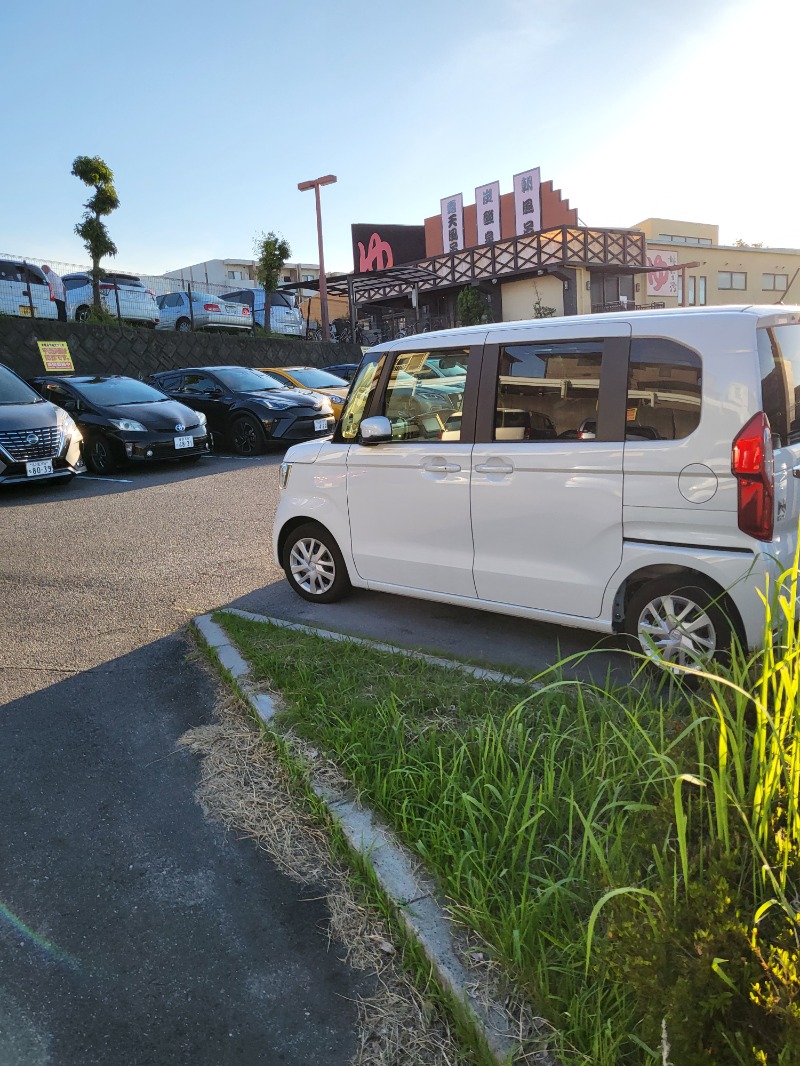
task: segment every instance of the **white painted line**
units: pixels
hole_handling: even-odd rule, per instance
[[[537,688],[542,687],[541,683],[533,683],[506,673],[474,666],[468,663],[427,654],[416,650],[388,644],[335,631],[331,631],[285,620],[274,617],[261,615],[234,608],[222,608],[221,612],[236,615],[251,621],[266,623],[331,640],[350,642],[377,650],[398,654],[408,658],[418,659],[432,665],[460,671],[476,678],[497,682]]]
[[[82,474],[77,476],[87,480],[94,480],[118,483],[133,483],[132,479],[112,478],[93,475]]]

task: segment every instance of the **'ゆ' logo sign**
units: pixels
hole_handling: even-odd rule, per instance
[[[387,269],[393,267],[393,255],[391,245],[387,242],[382,240],[376,231],[371,236],[366,251],[363,243],[359,241],[358,244],[360,255],[359,271],[364,272]]]

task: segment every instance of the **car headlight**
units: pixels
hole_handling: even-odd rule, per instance
[[[62,409],[58,410],[58,425],[65,437],[72,439],[82,440],[82,435],[76,423],[70,414]]]
[[[281,489],[285,489],[287,485],[292,467],[291,462],[282,462],[279,469],[279,486]]]
[[[110,423],[117,428],[123,431],[132,432],[146,432],[146,429],[144,425],[137,421],[129,419],[109,419]]]
[[[295,405],[277,400],[269,399],[271,400],[261,399],[259,402],[268,409],[273,410],[285,410]]]
[[[207,425],[207,418],[205,414],[201,411],[196,411],[195,409],[194,413],[197,417],[198,421],[200,425]]]

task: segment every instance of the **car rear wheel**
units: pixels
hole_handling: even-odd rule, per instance
[[[175,328],[177,332],[190,332],[192,328],[190,320],[185,318],[181,318],[177,320]]]
[[[77,308],[75,314],[75,320],[79,322],[84,322],[88,321],[92,309],[88,306],[84,305]]]
[[[84,446],[85,458],[88,467],[96,474],[111,474],[117,469],[117,463],[112,446],[108,438],[101,436],[95,436],[90,438]]]
[[[630,599],[625,616],[625,629],[634,650],[642,653],[654,664],[668,668],[672,666],[696,668],[703,668],[713,660],[724,656],[730,647],[734,630],[721,593],[693,576],[674,575],[648,582],[636,591]]]
[[[351,586],[343,558],[336,542],[327,530],[314,523],[308,523],[293,530],[287,539],[282,552],[282,563],[288,580],[294,591],[307,600],[320,603],[334,602],[345,596]]]
[[[237,417],[232,424],[230,433],[233,450],[238,454],[244,456],[250,456],[262,453],[265,449],[266,441],[263,429],[255,418],[249,415],[244,414]]]

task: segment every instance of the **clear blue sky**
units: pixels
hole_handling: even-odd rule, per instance
[[[649,216],[718,223],[723,241],[746,240],[799,248],[797,64],[800,12],[798,0],[610,0],[404,0],[314,0],[289,4],[255,0],[139,0],[135,3],[0,0],[0,53],[4,87],[0,139],[0,250],[68,262],[87,261],[74,229],[88,191],[69,173],[74,156],[99,154],[113,169],[122,206],[108,219],[121,267],[153,274],[213,257],[251,257],[254,233],[274,228],[288,239],[295,260],[317,261],[313,192],[298,193],[296,182],[333,172],[339,183],[322,190],[327,269],[351,270],[351,222],[416,224],[439,210],[439,198],[463,190],[465,203],[474,202],[474,186],[496,179],[510,192],[512,174],[536,165],[570,198],[586,225],[627,226]]]

